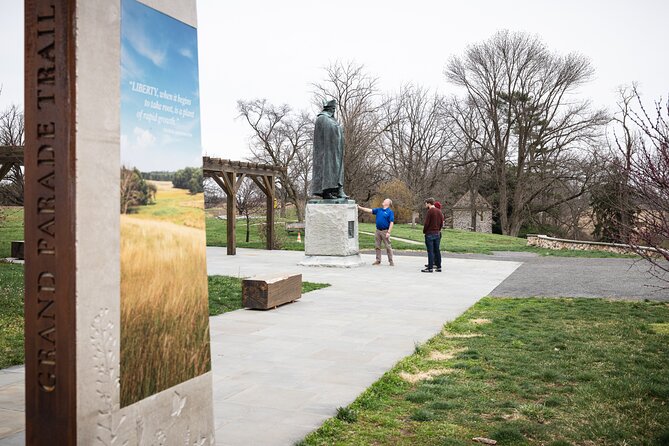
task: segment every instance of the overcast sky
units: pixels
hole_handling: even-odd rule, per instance
[[[617,86],[637,81],[644,96],[649,99],[666,98],[669,91],[669,59],[665,55],[669,39],[669,3],[665,0],[505,0],[471,0],[464,2],[413,0],[342,0],[335,2],[304,0],[268,1],[238,1],[198,0],[198,28],[203,151],[212,156],[239,159],[248,157],[248,128],[237,117],[236,100],[265,98],[275,103],[286,103],[297,109],[309,109],[312,95],[311,83],[323,80],[323,67],[336,60],[353,60],[366,66],[368,72],[379,78],[381,89],[389,92],[410,81],[448,94],[456,91],[444,80],[443,69],[450,56],[462,54],[467,45],[484,40],[500,29],[537,33],[550,49],[560,53],[579,52],[589,57],[596,71],[596,78],[582,89],[582,95],[601,107],[613,107]],[[4,85],[0,98],[0,111],[9,104],[23,102],[22,16],[23,0],[1,0],[0,31],[4,42],[0,49],[0,84]]]

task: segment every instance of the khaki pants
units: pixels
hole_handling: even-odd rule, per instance
[[[376,260],[380,262],[381,260],[381,248],[382,242],[385,246],[389,262],[393,262],[393,253],[391,244],[390,239],[386,236],[388,232],[387,230],[381,230],[377,229],[375,235],[375,240]]]

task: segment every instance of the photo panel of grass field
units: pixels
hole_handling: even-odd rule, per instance
[[[121,306],[120,383],[121,405],[126,406],[209,371],[211,367],[208,319],[204,202],[202,185],[197,38],[196,29],[135,0],[122,0],[121,37],[121,166],[120,177],[121,199]]]

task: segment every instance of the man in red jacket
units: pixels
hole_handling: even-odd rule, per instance
[[[440,237],[444,219],[440,210],[434,206],[435,201],[432,197],[425,200],[427,211],[424,223],[423,232],[425,235],[425,241],[428,254],[428,263],[425,269],[422,269],[421,272],[432,273],[435,267],[437,272],[441,272]]]

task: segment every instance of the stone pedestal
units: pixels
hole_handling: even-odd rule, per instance
[[[356,202],[352,200],[312,200],[306,205],[305,232],[305,259],[299,264],[306,266],[355,267],[363,264],[359,253],[358,238],[358,215]]]

